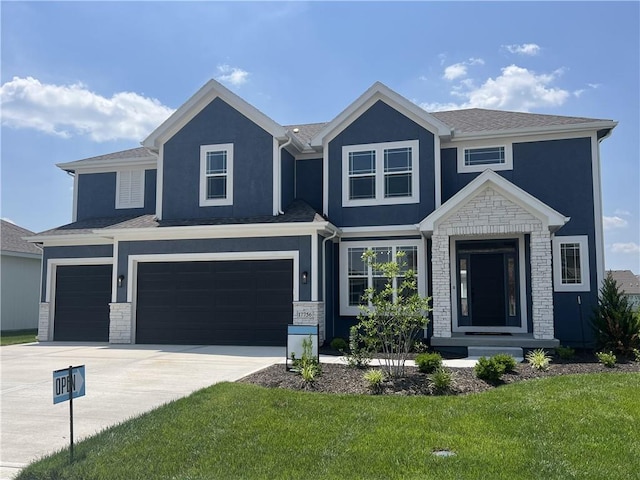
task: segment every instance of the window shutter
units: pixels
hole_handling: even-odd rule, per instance
[[[116,208],[120,209],[127,208],[142,208],[144,205],[144,170],[127,170],[118,172],[118,180],[117,185],[118,189],[117,194],[117,201]]]

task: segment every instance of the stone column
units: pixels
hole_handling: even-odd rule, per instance
[[[293,324],[298,325],[319,325],[319,345],[322,345],[326,339],[325,334],[325,309],[324,302],[300,301],[302,302],[293,302]]]
[[[451,320],[450,260],[449,245],[449,236],[435,231],[432,237],[432,282],[433,332],[433,337],[451,337],[452,329]]]
[[[543,228],[536,228],[531,234],[530,256],[531,266],[531,288],[533,333],[535,339],[554,339],[553,300],[552,265],[551,242],[549,231]]]
[[[109,342],[116,344],[132,344],[132,303],[110,303]]]
[[[50,341],[54,339],[49,338],[50,321],[50,303],[46,302],[41,302],[39,305],[39,311],[38,334],[38,341]]]

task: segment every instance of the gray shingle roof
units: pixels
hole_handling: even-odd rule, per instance
[[[106,154],[98,156],[82,159],[83,161],[87,160],[98,161],[104,161],[122,159],[129,159],[144,158],[152,156],[152,155],[146,148],[142,147],[135,148]]]
[[[610,270],[606,273],[610,273],[615,281],[618,283],[619,289],[629,295],[640,295],[640,279],[629,270]]]
[[[285,126],[285,128],[295,135],[304,145],[307,145],[310,141],[328,122],[322,122],[320,123],[305,124],[293,125]],[[293,131],[297,128],[298,132]]]
[[[42,251],[39,247],[22,239],[24,237],[28,237],[35,234],[31,231],[4,220],[2,220],[0,227],[1,234],[0,247],[2,251],[28,254],[41,255]]]

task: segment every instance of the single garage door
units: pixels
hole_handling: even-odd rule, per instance
[[[286,325],[292,322],[293,308],[293,260],[248,260],[243,261],[138,263],[136,329],[136,343],[234,345],[286,345]]]
[[[74,266],[57,266],[56,271],[54,325],[54,341],[98,341],[105,342],[109,340],[109,320],[111,295],[112,265],[86,265]]]

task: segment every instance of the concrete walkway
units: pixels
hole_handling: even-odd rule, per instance
[[[69,402],[53,404],[53,371],[73,365],[86,365],[86,396],[74,400],[74,442],[200,389],[222,381],[233,381],[272,364],[284,362],[285,349],[280,347],[170,346],[57,343],[28,344],[0,347],[1,376],[0,439],[0,479],[12,478],[25,466],[40,457],[69,446]]]

